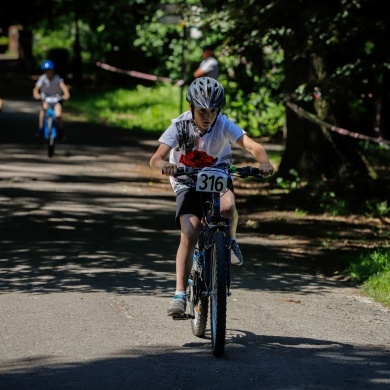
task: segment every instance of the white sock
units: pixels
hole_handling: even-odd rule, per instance
[[[186,296],[186,292],[184,291],[176,290],[175,293],[175,297],[177,295]]]

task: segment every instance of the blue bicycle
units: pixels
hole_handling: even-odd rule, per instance
[[[200,232],[188,283],[188,289],[189,313],[181,317],[173,317],[175,320],[190,319],[193,336],[204,337],[208,318],[208,311],[210,306],[210,321],[212,348],[212,352],[215,357],[220,357],[224,355],[226,328],[226,320],[227,298],[230,294],[231,276],[231,263],[230,255],[231,243],[229,230],[230,220],[222,216],[220,210],[220,198],[231,186],[231,176],[237,176],[243,178],[252,177],[262,179],[259,169],[249,166],[239,168],[232,165],[228,166],[201,168],[179,167],[175,176],[184,176],[193,177],[196,181],[196,190],[205,193],[205,201],[203,205],[203,214],[200,227]]]
[[[48,104],[48,108],[45,112],[43,136],[47,143],[48,149],[48,156],[52,157],[54,154],[56,139],[58,138],[58,133],[57,122],[55,113],[54,106],[61,101],[61,95],[50,96],[46,96],[42,95],[42,100]]]

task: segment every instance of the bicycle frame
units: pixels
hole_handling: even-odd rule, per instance
[[[210,206],[209,210],[204,210],[203,216],[201,221],[201,225],[198,243],[198,249],[204,251],[204,263],[202,269],[203,273],[202,275],[207,285],[210,283],[210,253],[214,244],[213,236],[215,231],[222,231],[224,234],[226,248],[230,249],[230,219],[222,216],[220,210],[220,200],[221,194],[217,192],[213,192],[211,195],[211,202],[205,206]],[[231,272],[230,251],[228,250],[226,257],[227,285],[227,295],[230,296]]]
[[[56,96],[51,97],[43,97],[43,100],[48,104],[48,108],[45,112],[44,123],[44,138],[46,139],[48,147],[48,157],[52,157],[54,153],[55,143],[57,136],[57,125],[56,116],[54,108],[55,104],[56,104],[60,101],[60,97]]]
[[[49,139],[51,137],[56,138],[57,134],[56,125],[56,118],[53,106],[49,106],[45,113],[45,114],[44,135],[45,139]]]

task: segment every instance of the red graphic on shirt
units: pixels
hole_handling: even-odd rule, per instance
[[[214,165],[218,158],[214,158],[206,153],[202,151],[194,150],[196,151],[191,151],[189,152],[185,155],[181,154],[179,162],[184,164],[187,166],[195,168],[200,168],[209,167],[213,165]]]

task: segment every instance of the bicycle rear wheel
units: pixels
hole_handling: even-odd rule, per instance
[[[195,265],[193,265],[190,276],[191,283],[189,283],[188,288],[188,296],[190,313],[193,317],[191,320],[191,327],[193,335],[197,337],[204,337],[206,329],[209,303],[208,296],[202,296],[202,286],[203,284],[199,272],[195,269]]]
[[[227,273],[226,266],[228,253],[225,243],[225,234],[221,231],[216,231],[214,234],[214,242],[211,254],[210,265],[211,271],[210,278],[211,276],[210,285],[211,295],[210,318],[212,345],[212,352],[215,357],[222,357],[224,354],[226,331],[226,318],[227,296]]]

